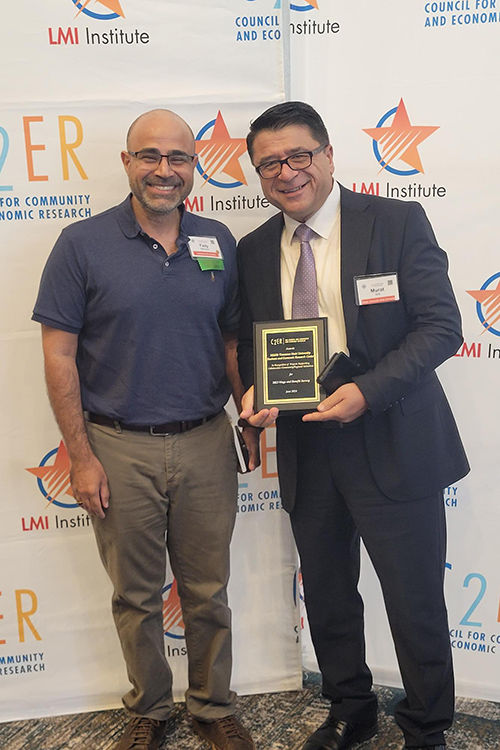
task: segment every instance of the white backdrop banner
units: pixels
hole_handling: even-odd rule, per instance
[[[68,460],[46,398],[38,326],[29,320],[44,262],[61,229],[73,221],[93,215],[122,200],[128,189],[119,158],[128,126],[137,115],[153,107],[170,107],[191,123],[201,159],[187,208],[227,223],[238,239],[274,212],[263,196],[243,142],[251,119],[287,95],[310,102],[323,115],[334,143],[337,179],[351,189],[422,202],[450,259],[451,274],[463,316],[465,344],[440,373],[457,417],[473,469],[469,477],[444,492],[449,524],[447,591],[458,687],[461,694],[500,700],[500,570],[497,541],[500,515],[495,495],[499,408],[495,397],[500,357],[500,270],[496,248],[497,161],[497,39],[500,17],[494,0],[465,0],[461,3],[386,0],[382,5],[366,0],[182,0],[51,0],[35,4],[20,0],[0,28],[3,74],[0,80],[0,306],[1,390],[0,473],[4,494],[0,515],[0,720],[117,706],[128,685],[110,612],[110,585],[100,565],[88,521],[69,495]],[[288,519],[280,508],[276,477],[274,429],[263,433],[263,466],[255,475],[240,477],[238,520],[233,543],[230,597],[233,609],[235,650],[234,687],[241,692],[294,689],[300,686],[300,658],[297,629],[300,589]],[[377,580],[365,558],[362,585],[367,608],[368,656],[378,683],[400,683]],[[168,570],[165,585],[165,646],[175,673],[176,697],[181,697],[187,679],[182,619],[175,584]],[[305,665],[314,664],[310,642],[304,638]],[[403,145],[393,145],[402,131],[408,136]]]
[[[42,267],[61,229],[71,222],[89,217],[123,200],[129,189],[119,157],[129,125],[140,113],[155,107],[169,107],[188,120],[195,134],[200,158],[187,209],[225,221],[238,237],[266,218],[270,207],[262,197],[246,151],[245,137],[251,117],[284,96],[280,9],[260,14],[245,0],[161,2],[157,0],[49,0],[41,5],[21,1],[0,30],[4,74],[0,82],[0,256],[2,265],[0,341],[2,410],[0,474],[5,494],[0,515],[2,538],[0,553],[0,721],[117,706],[129,686],[110,610],[111,587],[100,563],[88,517],[76,505],[70,493],[68,457],[48,405],[43,377],[39,326],[30,320]],[[240,476],[237,523],[232,548],[232,578],[229,592],[234,624],[233,688],[242,693],[295,689],[302,685],[296,585],[296,557],[286,514],[281,510],[276,478],[274,429],[263,438],[263,467],[251,476]],[[167,570],[164,592],[165,647],[175,675],[175,696],[180,700],[187,685],[186,653],[182,615],[175,581]]]
[[[458,2],[429,2],[422,0],[373,2],[369,0],[298,0],[291,5],[291,98],[308,101],[323,115],[334,146],[337,179],[351,190],[395,198],[417,200],[424,205],[439,241],[448,254],[452,280],[463,318],[465,343],[454,358],[441,366],[439,374],[453,407],[472,466],[470,475],[444,492],[449,532],[446,586],[458,691],[463,695],[500,700],[500,573],[498,539],[500,512],[496,494],[500,440],[497,428],[500,412],[496,394],[500,364],[500,269],[496,226],[498,197],[497,168],[500,158],[497,142],[498,100],[492,93],[499,88],[498,43],[500,11],[495,0],[465,0]],[[378,582],[365,556],[361,586],[366,605],[368,659],[378,683],[394,685],[401,683]],[[306,636],[304,643],[306,663],[314,665],[312,649]]]

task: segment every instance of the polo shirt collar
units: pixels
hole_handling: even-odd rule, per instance
[[[139,235],[142,231],[133,211],[131,204],[131,200],[132,194],[130,193],[124,201],[117,206],[117,216],[118,222],[122,230],[126,237],[131,239]]]

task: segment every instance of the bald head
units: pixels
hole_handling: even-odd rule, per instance
[[[147,217],[158,222],[175,213],[177,208],[185,199],[192,189],[197,158],[195,154],[195,140],[192,130],[183,119],[173,112],[162,109],[156,109],[143,114],[132,123],[127,134],[127,150],[122,151],[121,158],[129,179],[130,188],[133,195],[132,206],[139,219]]]
[[[192,143],[192,148],[189,153],[194,153],[194,148],[195,140],[193,132],[189,126],[182,118],[172,111],[165,109],[155,109],[142,114],[133,121],[127,133],[126,144],[127,151],[135,151],[144,146],[141,145],[137,146],[136,141],[151,137],[155,137],[160,134],[184,135],[191,139]]]

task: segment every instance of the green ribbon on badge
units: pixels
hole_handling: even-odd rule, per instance
[[[222,258],[210,258],[198,257],[197,260],[199,266],[202,271],[211,270],[224,270],[224,262]]]

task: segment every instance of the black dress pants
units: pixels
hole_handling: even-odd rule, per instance
[[[332,701],[332,716],[345,721],[374,722],[377,710],[376,697],[372,690],[372,677],[365,660],[363,603],[357,589],[360,567],[360,542],[362,538],[380,582],[406,695],[396,706],[395,717],[409,746],[441,744],[444,740],[443,732],[452,724],[454,705],[454,686],[448,623],[443,591],[446,547],[446,527],[442,493],[414,500],[391,500],[378,489],[369,466],[362,424],[347,425],[340,429],[329,429],[320,424],[298,424],[298,471],[296,504],[290,518],[301,561],[305,598],[312,638],[323,678],[323,694]]]

